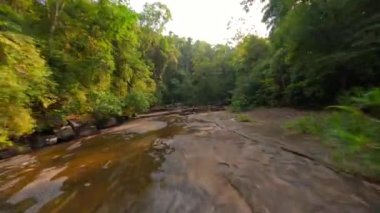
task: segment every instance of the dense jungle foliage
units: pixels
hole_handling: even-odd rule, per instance
[[[380,144],[380,110],[380,93],[378,88],[380,84],[380,5],[376,0],[326,0],[269,0],[264,10],[263,20],[270,29],[270,35],[268,40],[249,37],[237,46],[237,51],[242,50],[237,56],[241,61],[238,68],[237,80],[231,104],[238,109],[246,109],[257,105],[282,106],[296,106],[318,108],[328,106],[329,112],[303,118],[290,124],[289,127],[298,131],[315,135],[334,148],[333,155],[338,166],[345,170],[378,179],[380,175],[380,160],[379,156]],[[247,11],[255,0],[245,0],[241,3]]]
[[[375,0],[269,0],[264,10],[263,20],[270,29],[269,39],[247,38],[237,47],[238,52],[240,48],[238,80],[233,100],[234,106],[244,108],[254,105],[282,105],[316,107],[335,103],[339,95],[356,87],[369,88],[379,86],[380,82],[380,4]],[[253,0],[246,0],[242,3],[248,11]]]
[[[172,33],[164,36],[165,24],[171,20],[170,10],[161,3],[146,4],[141,14],[133,11],[126,1],[104,0],[0,0],[0,143],[4,144],[34,131],[43,131],[58,125],[69,115],[90,115],[97,119],[120,115],[130,116],[148,110],[151,106],[178,103],[189,105],[230,104],[236,110],[242,110],[261,105],[276,106],[319,107],[334,104],[341,95],[357,87],[367,89],[380,86],[380,5],[374,0],[268,0],[264,9],[264,20],[271,32],[269,38],[261,38],[251,35],[244,38],[234,47],[227,45],[211,45],[202,41],[194,41],[190,38],[182,38]],[[242,4],[247,11],[254,0],[244,0]]]

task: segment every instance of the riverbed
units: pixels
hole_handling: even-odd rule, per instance
[[[46,148],[27,154],[0,161],[0,212],[182,212],[340,212],[380,212],[380,200],[379,191],[371,184],[357,178],[338,173],[315,161],[290,152],[290,149],[298,148],[307,152],[301,138],[288,138],[270,121],[285,119],[290,113],[278,114],[274,111],[264,115],[254,117],[251,123],[242,123],[236,120],[234,114],[227,112],[218,112],[204,113],[187,116],[171,115],[137,120],[109,129],[104,130],[101,134]],[[272,132],[267,132],[270,126]]]

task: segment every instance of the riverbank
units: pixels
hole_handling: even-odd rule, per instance
[[[58,144],[71,141],[101,133],[101,130],[120,125],[137,119],[155,117],[177,114],[178,115],[186,115],[204,112],[225,110],[225,107],[221,106],[207,106],[187,107],[181,106],[170,105],[166,106],[152,108],[149,112],[131,117],[124,116],[112,117],[101,120],[97,120],[91,117],[75,116],[69,116],[66,121],[58,127],[48,129],[43,132],[35,132],[32,134],[23,136],[15,141],[12,146],[0,148],[0,160],[22,154],[26,154],[32,151]]]

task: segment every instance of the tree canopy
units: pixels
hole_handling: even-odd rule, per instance
[[[255,89],[255,96],[262,97],[267,100],[274,96],[278,105],[283,105],[316,107],[334,103],[339,95],[356,87],[366,88],[379,86],[380,74],[379,70],[380,6],[375,0],[365,0],[361,1],[351,0],[332,0],[328,1],[310,0],[271,0],[266,2],[263,20],[272,31],[268,40],[270,47],[269,54],[250,66],[251,73],[260,74],[251,81],[251,86],[257,82],[262,82],[260,89]],[[246,0],[241,3],[248,9],[255,0]],[[262,48],[261,42],[257,42],[252,47],[258,51]],[[260,71],[255,71],[264,63],[268,63],[268,67]],[[262,90],[273,91],[269,94],[260,94]],[[260,99],[255,98],[248,104],[255,104]],[[248,43],[248,39],[241,42]]]
[[[252,35],[244,37],[236,46],[216,45],[177,36],[173,33],[165,34],[165,25],[172,19],[170,10],[162,3],[146,4],[142,12],[138,13],[130,8],[127,1],[102,0],[98,1],[86,0],[0,0],[0,143],[4,143],[35,131],[44,131],[55,126],[68,115],[90,115],[97,119],[121,115],[130,116],[147,110],[152,106],[179,103],[190,105],[231,104],[234,109],[241,110],[260,105],[275,106],[318,107],[335,103],[340,95],[358,87],[367,88],[380,86],[380,46],[380,5],[374,0],[331,0],[327,1],[313,0],[267,0],[263,20],[271,31],[269,38],[262,38]],[[247,11],[255,0],[243,0],[242,4]]]

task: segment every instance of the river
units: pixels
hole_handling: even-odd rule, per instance
[[[254,130],[254,126],[236,121],[231,113],[219,112],[199,114],[190,116],[169,116],[136,120],[111,129],[104,130],[101,134],[67,143],[60,144],[6,160],[0,162],[0,212],[162,212],[356,212],[380,212],[380,201],[378,192],[369,184],[355,178],[343,176],[317,163],[282,150],[274,141]]]

